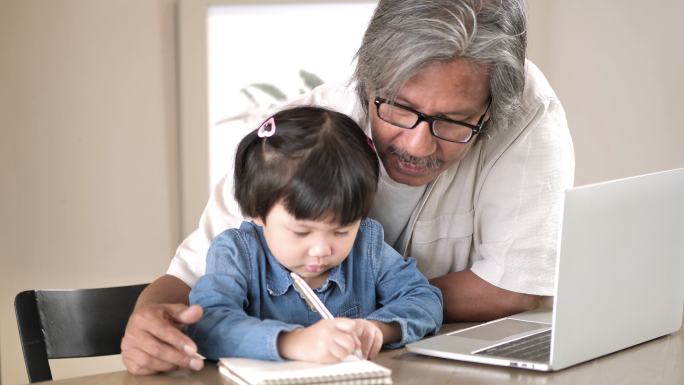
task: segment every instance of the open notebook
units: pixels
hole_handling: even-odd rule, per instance
[[[336,364],[321,364],[297,361],[265,361],[242,358],[221,358],[218,365],[221,373],[236,384],[241,385],[270,385],[305,384],[328,385],[392,385],[391,370],[367,360],[346,360]]]

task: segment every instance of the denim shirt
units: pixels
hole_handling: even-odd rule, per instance
[[[312,310],[295,290],[288,270],[279,263],[271,253],[263,236],[262,228],[252,222],[243,222],[239,229],[228,229],[215,238],[208,252],[206,274],[200,278],[190,292],[190,304],[200,304],[204,310],[201,320],[188,328],[188,334],[196,341],[200,353],[211,359],[232,356],[271,360],[281,360],[277,345],[278,334],[311,325],[322,319],[320,315]],[[335,317],[362,318],[388,323],[395,322],[401,326],[401,340],[384,347],[395,348],[437,332],[442,322],[442,295],[417,269],[415,259],[403,257],[383,241],[383,230],[379,223],[370,219],[363,219],[351,252],[344,262],[330,270],[326,282],[314,291]]]

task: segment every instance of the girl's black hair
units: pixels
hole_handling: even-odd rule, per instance
[[[351,118],[341,113],[319,107],[302,106],[280,111],[273,116],[276,129],[274,136],[260,138],[255,130],[242,139],[237,150],[234,173],[235,197],[243,214],[248,217],[266,219],[266,215],[275,204],[282,201],[288,212],[300,220],[334,220],[342,224],[347,224],[368,215],[377,187],[379,168],[378,158],[371,143],[362,130]]]

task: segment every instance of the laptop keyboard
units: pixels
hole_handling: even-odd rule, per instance
[[[547,362],[550,360],[550,353],[551,329],[543,332],[531,335],[477,352],[473,354],[510,358],[528,361]]]

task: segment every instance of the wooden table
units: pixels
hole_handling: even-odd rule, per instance
[[[680,328],[679,332],[631,348],[554,373],[533,372],[520,369],[474,364],[415,355],[403,349],[382,352],[376,362],[391,369],[394,385],[415,385],[524,384],[611,385],[618,384],[653,385],[684,385],[684,333]],[[219,374],[215,365],[210,363],[200,372],[182,370],[170,373],[151,376],[133,376],[124,371],[55,381],[55,385],[203,385],[231,384]],[[451,324],[443,326],[443,332],[455,330],[468,326],[470,324]]]

